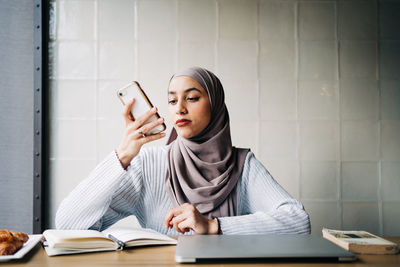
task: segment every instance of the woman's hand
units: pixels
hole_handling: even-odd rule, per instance
[[[133,120],[130,112],[135,100],[133,99],[124,106],[123,115],[126,125],[122,141],[116,150],[119,159],[124,169],[129,165],[132,160],[139,152],[143,144],[159,139],[165,136],[165,132],[147,136],[143,136],[148,132],[155,127],[162,124],[164,121],[163,117],[159,119],[146,124],[145,123],[148,119],[152,117],[157,112],[157,108],[153,108],[135,120]]]
[[[171,209],[170,209],[165,217],[164,222],[166,228],[170,228],[174,227],[178,232],[183,233],[187,232],[192,230],[198,234],[218,234],[218,223],[217,219],[209,219],[204,216],[191,204],[186,203],[182,205]]]

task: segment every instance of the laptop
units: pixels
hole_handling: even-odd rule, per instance
[[[310,261],[314,262],[325,261],[352,261],[356,260],[356,255],[345,250],[325,239],[320,236],[312,235],[184,235],[179,237],[175,255],[175,261],[181,263],[216,262],[248,262],[281,261]]]

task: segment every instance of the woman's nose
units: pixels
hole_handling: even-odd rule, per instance
[[[183,102],[184,101],[178,101],[177,106],[176,114],[186,114],[187,112],[187,110]]]

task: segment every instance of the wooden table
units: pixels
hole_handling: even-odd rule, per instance
[[[122,251],[101,252],[60,256],[48,257],[39,243],[23,260],[0,264],[1,267],[6,266],[29,266],[46,267],[93,266],[152,266],[200,266],[194,264],[179,264],[174,261],[174,257],[176,246],[161,246],[134,248]],[[292,266],[338,266],[342,267],[353,266],[400,266],[400,254],[394,255],[358,255],[358,261],[350,263],[312,263],[308,262],[298,263],[289,263],[279,262],[269,263],[269,265]],[[199,264],[201,266],[264,266],[268,264],[256,263],[234,263],[230,264]],[[400,237],[393,237],[388,239],[400,244]]]

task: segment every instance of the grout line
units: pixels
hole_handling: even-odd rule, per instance
[[[95,124],[95,137],[94,135],[95,143],[95,153],[96,163],[100,162],[99,161],[98,154],[98,137],[99,131],[98,118],[97,120],[99,113],[98,115],[99,107],[98,109],[99,101],[99,83],[98,79],[99,59],[99,36],[98,21],[99,21],[98,17],[99,5],[98,1],[95,1],[94,4],[95,5],[94,9],[94,25],[95,37],[94,35],[95,43],[95,64],[94,68],[95,88],[96,88],[95,95],[95,117],[96,115]]]
[[[342,159],[341,157],[342,153],[342,149],[341,145],[342,141],[342,131],[341,108],[341,96],[340,73],[340,44],[338,30],[339,32],[338,25],[339,24],[338,17],[339,10],[338,9],[338,1],[334,2],[335,24],[335,35],[336,57],[336,81],[333,82],[334,89],[337,85],[337,91],[338,97],[337,95],[338,102],[337,106],[338,110],[336,117],[338,121],[338,141],[337,148],[336,152],[338,153],[336,158],[337,160],[337,173],[336,177],[337,181],[337,187],[338,209],[341,216],[340,227],[342,230],[344,222],[343,221],[344,217],[343,212],[342,189]]]
[[[138,31],[139,27],[138,26],[138,1],[135,1],[134,4],[133,16],[134,24],[134,76],[137,81],[139,79],[138,75],[139,70],[138,61],[139,50]]]
[[[300,52],[299,46],[300,46],[298,25],[299,27],[299,1],[294,4],[294,35],[295,49],[295,109],[296,131],[297,141],[296,148],[297,168],[298,174],[297,172],[298,178],[298,195],[300,199],[302,195],[301,184],[301,173],[302,169],[300,153],[301,149],[300,123],[299,116],[299,76]]]
[[[218,60],[219,48],[219,34],[220,36],[219,29],[219,4],[218,0],[215,1],[216,7],[216,33],[215,50],[215,58],[214,56],[215,72],[218,73],[219,73],[219,64]]]
[[[255,155],[259,156],[259,152],[261,145],[260,143],[261,139],[261,106],[260,102],[261,94],[261,81],[260,76],[261,78],[260,67],[260,51],[261,47],[260,36],[260,1],[257,1],[257,26],[256,24],[257,30],[257,50],[256,54],[257,66],[257,79],[256,86],[257,110],[256,137],[256,142]]]
[[[380,72],[381,72],[379,59],[381,58],[379,53],[380,49],[380,41],[379,43],[380,37],[380,9],[379,0],[376,0],[376,24],[377,22],[376,29],[377,33],[376,42],[376,62],[377,66],[376,71],[376,75],[378,90],[378,131],[378,154],[379,152],[378,159],[379,157],[378,164],[378,186],[377,190],[378,202],[379,224],[379,234],[384,236],[383,221],[383,210],[382,187],[382,153],[381,142],[382,126],[381,103],[381,85]]]
[[[174,69],[173,73],[175,73],[181,68],[179,60],[180,42],[179,27],[179,0],[175,0],[175,34],[176,32],[175,41],[175,49],[174,53],[175,53]]]

